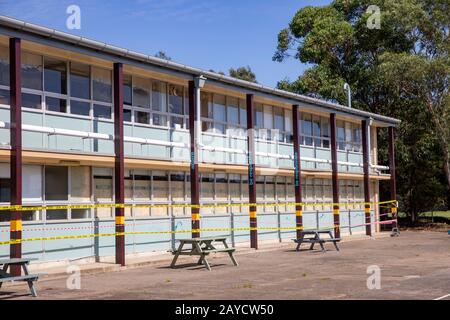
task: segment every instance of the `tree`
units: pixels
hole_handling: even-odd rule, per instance
[[[165,51],[158,51],[155,55],[155,57],[162,59],[171,61],[172,59],[171,57],[167,55]]]
[[[450,4],[448,0],[335,0],[330,5],[322,7],[306,7],[298,11],[286,29],[281,30],[278,36],[278,47],[272,60],[281,61],[292,57],[312,66],[294,81],[283,80],[278,83],[279,88],[343,103],[347,101],[342,86],[346,82],[352,86],[354,107],[399,118],[403,121],[398,131],[397,153],[399,165],[399,193],[403,208],[413,215],[428,209],[436,202],[445,197],[445,185],[447,185],[447,196],[450,200],[450,156],[449,152],[450,132],[447,124],[449,120],[449,34]],[[370,4],[380,7],[380,29],[368,28],[368,21],[373,18],[373,12],[366,12]],[[380,150],[387,148],[380,138]]]
[[[245,66],[247,67],[240,67],[236,69],[232,68],[229,69],[229,74],[231,77],[251,82],[256,83],[257,83],[256,76],[249,66]]]

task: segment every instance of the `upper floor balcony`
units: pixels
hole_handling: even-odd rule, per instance
[[[112,69],[105,65],[100,66],[86,61],[64,59],[59,56],[43,55],[31,50],[22,50],[22,103],[23,149],[114,155],[114,123]],[[125,156],[183,162],[190,162],[189,104],[187,81],[182,79],[172,82],[148,76],[143,72],[135,72],[136,68],[129,68],[125,73],[123,85],[124,93],[124,124]],[[238,165],[247,165],[247,112],[244,97],[239,91],[218,93],[206,86],[200,94],[201,121],[200,162],[207,163]],[[256,97],[254,109],[256,149],[256,164],[263,167],[293,169],[293,136],[292,109],[284,104]],[[329,115],[321,110],[303,110],[300,104],[301,151],[302,169],[331,171],[330,132]],[[359,118],[337,117],[337,140],[339,171],[362,173],[361,123]],[[9,147],[9,64],[8,47],[0,45],[0,146]],[[388,168],[377,165],[376,128],[372,126],[370,132],[371,173],[379,173]]]

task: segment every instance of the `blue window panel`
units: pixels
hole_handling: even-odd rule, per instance
[[[114,141],[98,140],[94,140],[93,145],[94,145],[93,149],[95,149],[92,151],[107,154],[114,154]],[[94,132],[99,133],[108,134],[113,136],[114,134],[114,124],[111,122],[105,122],[97,120],[94,120],[93,123]]]
[[[230,228],[230,218],[221,216],[222,217],[217,217],[209,215],[203,215],[201,222],[201,229],[213,229]],[[229,245],[231,244],[231,231],[207,231],[201,233],[201,237],[226,237]]]
[[[156,251],[171,250],[171,239],[172,237],[170,233],[162,233],[160,234],[146,234],[140,235],[138,234],[134,235],[134,253]],[[135,232],[166,232],[171,230],[171,224],[168,218],[157,219],[151,218],[153,219],[136,219],[134,227],[132,230]],[[131,230],[131,224],[129,229],[127,226],[126,230]]]
[[[278,219],[277,214],[260,214],[262,215],[258,215],[258,225],[264,228],[278,228]],[[278,237],[278,230],[259,230],[258,233],[258,240],[270,240],[277,239]]]
[[[283,228],[295,228],[296,224],[295,213],[282,213],[284,214],[280,214],[280,227]],[[281,237],[284,239],[290,239],[295,238],[296,234],[296,229],[291,229],[293,230],[281,230]],[[304,217],[306,216],[305,214]]]
[[[0,242],[7,241],[9,241],[10,240],[9,223],[1,223],[0,226]],[[8,245],[0,245],[0,259],[8,259],[9,257],[9,252],[10,246]],[[4,214],[5,213],[0,213],[0,214]]]
[[[6,146],[10,145],[10,133],[9,129],[0,129],[0,146]],[[0,121],[6,122],[10,122],[10,111],[6,109],[0,109]]]
[[[100,257],[109,256],[115,256],[115,237],[113,236],[103,237],[98,237],[96,242],[99,244],[97,249]],[[103,220],[99,221],[99,229],[100,233],[105,234],[115,234],[115,224],[114,220],[107,220]]]
[[[331,160],[331,152],[328,150],[326,150],[316,149],[316,156],[318,159]],[[331,170],[331,164],[323,163],[317,163],[317,169],[322,170]]]
[[[46,240],[44,244],[45,246],[45,260],[49,261],[65,259],[77,259],[85,257],[91,257],[93,254],[93,238],[81,238],[77,239]],[[72,236],[90,234],[94,231],[86,227],[92,226],[92,222],[80,222],[70,221],[66,222],[46,224],[47,229],[46,233],[46,237],[69,235],[74,235]],[[66,228],[68,227],[79,227],[84,229],[53,230],[55,228]]]

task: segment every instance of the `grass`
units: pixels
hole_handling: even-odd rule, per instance
[[[428,212],[420,214],[420,217],[431,217],[433,216],[434,218],[438,217],[450,219],[450,211],[436,211],[432,212]],[[406,214],[402,212],[399,213],[399,218],[405,218],[406,216]]]

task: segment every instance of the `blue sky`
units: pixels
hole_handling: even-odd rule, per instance
[[[147,54],[154,54],[160,50],[165,51],[174,61],[200,68],[228,72],[229,68],[249,65],[257,75],[258,82],[274,87],[278,81],[286,77],[295,79],[307,67],[292,59],[283,63],[272,62],[272,57],[276,48],[278,32],[288,24],[298,9],[308,5],[326,5],[330,0],[303,1],[283,0],[132,0],[123,1],[113,0],[108,1],[78,0],[0,0],[0,14],[83,36]],[[81,8],[81,30],[67,30],[66,25],[66,8],[73,3]]]

